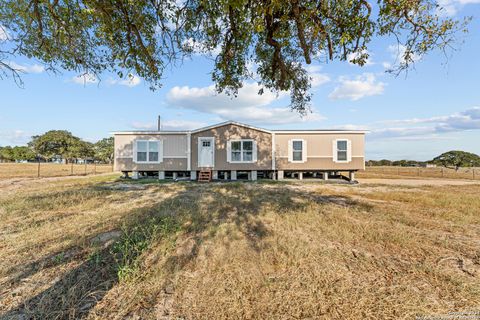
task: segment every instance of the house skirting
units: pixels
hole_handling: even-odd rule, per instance
[[[355,173],[359,170],[330,170],[321,169],[317,170],[232,170],[212,170],[212,180],[217,181],[255,180],[264,179],[280,180],[291,179],[295,179],[299,180],[310,179],[326,180],[333,179],[342,179],[351,181],[355,181]],[[169,170],[161,171],[155,171],[122,171],[125,177],[130,177],[134,179],[150,178],[154,178],[162,180],[197,180],[200,170],[180,171]]]

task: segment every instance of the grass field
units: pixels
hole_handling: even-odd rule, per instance
[[[40,177],[50,177],[74,175],[96,174],[103,173],[112,172],[112,165],[104,164],[87,164],[87,166],[80,164],[73,164],[75,165],[67,164],[45,163],[40,163]],[[38,164],[34,163],[0,163],[0,179],[17,178],[36,178],[38,175]]]
[[[445,168],[425,168],[403,167],[366,167],[366,171],[361,171],[357,173],[357,178],[386,178],[395,179],[412,178],[416,179],[421,178],[464,179],[473,180],[480,180],[480,168],[461,168],[457,171],[453,169]],[[77,165],[46,163],[40,163],[40,177],[51,177],[75,175],[95,174],[112,172],[112,165],[97,165],[89,164],[86,166],[81,164]],[[38,175],[38,164],[32,163],[0,163],[0,179],[19,178],[36,178]],[[349,173],[344,173],[347,177]]]
[[[0,201],[0,319],[235,319],[244,318],[267,319],[413,319],[417,315],[429,315],[478,310],[480,299],[480,185],[457,186],[413,187],[368,184],[352,185],[303,182],[214,183],[210,184],[117,181],[116,175],[29,180],[21,180],[1,186]]]
[[[358,172],[357,177],[360,178],[389,178],[393,179],[400,178],[412,178],[416,179],[423,178],[458,179],[480,180],[480,168],[460,168],[457,170],[450,168],[437,167],[433,168],[400,167],[385,166],[383,167],[366,167],[366,170]]]

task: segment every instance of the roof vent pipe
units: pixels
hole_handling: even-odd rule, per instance
[[[161,131],[161,117],[159,114],[158,119],[158,124],[157,122],[158,131]]]

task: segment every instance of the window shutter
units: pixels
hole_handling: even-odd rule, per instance
[[[347,140],[347,161],[350,162],[352,161],[352,153],[351,140]]]
[[[288,143],[288,161],[291,162],[293,161],[293,151],[292,140],[289,140]]]
[[[333,161],[336,162],[338,161],[337,144],[337,140],[335,138],[332,143],[332,147]]]
[[[226,147],[227,151],[226,151],[227,153],[227,162],[230,163],[231,161],[231,141],[229,141],[231,140],[227,141],[227,149]]]
[[[302,142],[302,161],[305,162],[307,161],[307,141],[303,139]]]
[[[136,163],[137,161],[137,142],[135,139],[133,142],[133,162]]]
[[[164,146],[163,140],[159,140],[158,142],[159,144],[159,148],[158,153],[159,151],[158,160],[159,162],[163,162],[163,144]]]
[[[257,162],[257,145],[256,141],[253,141],[252,146],[252,160],[253,162]]]

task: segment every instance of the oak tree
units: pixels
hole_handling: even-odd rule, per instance
[[[431,162],[446,167],[452,167],[457,170],[461,167],[480,167],[480,157],[476,154],[468,152],[462,151],[448,151],[434,158]]]
[[[160,88],[164,69],[199,51],[214,57],[214,67],[211,74],[218,92],[233,94],[252,77],[249,65],[256,63],[258,76],[254,78],[263,86],[276,92],[289,90],[291,97],[291,107],[301,113],[308,112],[310,99],[310,78],[304,66],[321,59],[347,61],[359,65],[365,65],[373,39],[385,37],[395,38],[404,48],[402,58],[392,71],[399,72],[410,67],[416,58],[436,49],[445,50],[451,46],[458,31],[465,30],[468,19],[458,20],[446,17],[438,0],[379,0],[375,2],[361,0],[182,0],[3,0],[0,9],[0,31],[7,39],[0,48],[0,74],[5,77],[9,71],[18,76],[16,69],[6,62],[13,55],[39,58],[51,71],[68,70],[98,75],[105,71],[115,72],[123,78],[135,73],[149,82],[152,89]]]

